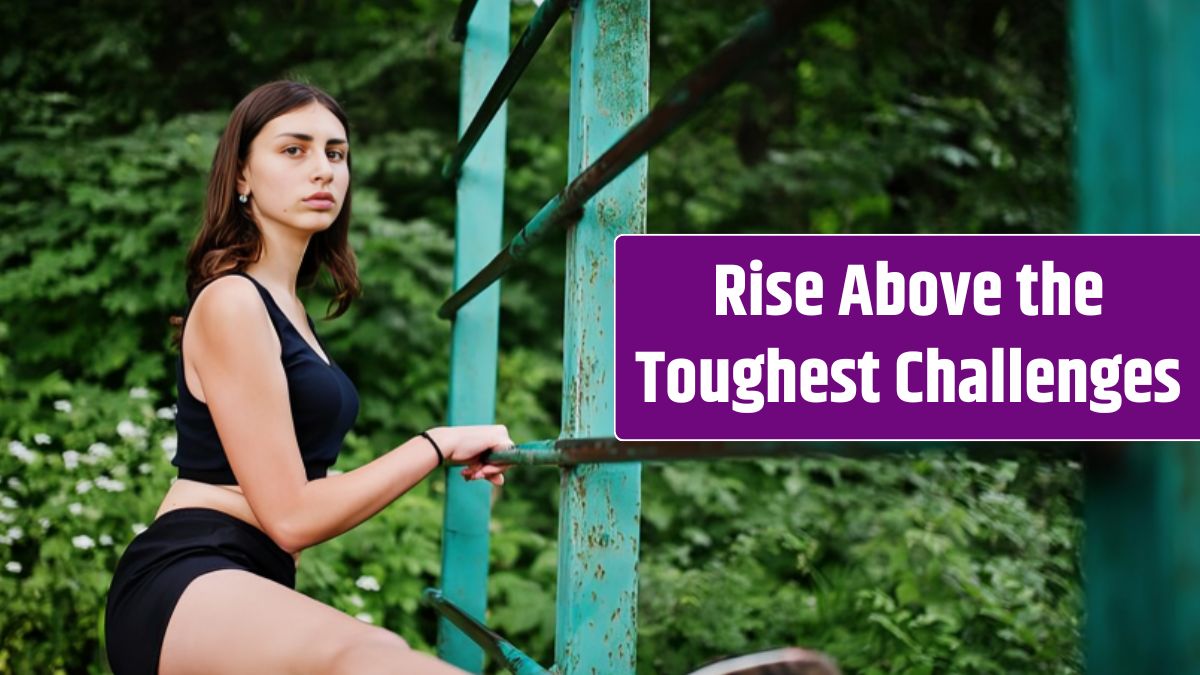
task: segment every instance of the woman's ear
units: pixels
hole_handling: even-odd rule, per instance
[[[238,177],[236,185],[237,193],[240,195],[246,195],[250,193],[248,169],[244,162],[242,163],[238,171]]]

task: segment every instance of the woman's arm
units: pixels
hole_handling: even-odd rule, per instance
[[[285,372],[280,359],[281,345],[260,296],[250,281],[235,275],[212,282],[198,297],[189,316],[186,352],[201,382],[202,391],[235,476],[256,518],[270,537],[283,549],[295,552],[345,532],[373,515],[415,485],[437,465],[437,454],[425,438],[414,438],[366,465],[347,473],[311,482],[307,480],[293,425]],[[505,427],[498,425],[471,427],[448,427],[431,431],[449,462],[467,462],[488,448],[511,445]],[[471,466],[468,476],[502,480],[500,468]]]
[[[346,473],[306,483],[295,498],[294,507],[277,520],[278,537],[271,535],[286,551],[297,551],[312,546],[346,532],[369,518],[409,490],[438,465],[437,453],[426,439],[418,436],[361,467]],[[476,427],[448,427],[428,431],[447,455],[446,462],[459,462],[469,458],[462,457],[465,448],[471,456],[490,448],[512,445],[502,424]],[[477,477],[501,476],[502,467],[487,466]],[[250,502],[257,515],[259,510]]]
[[[290,508],[281,509],[274,522],[277,533],[271,536],[286,551],[298,551],[323,542],[355,527],[401,496],[438,466],[438,456],[429,442],[418,436],[365,465],[346,473],[305,483],[295,496]],[[429,431],[446,453],[452,448],[462,449],[463,444],[451,441],[463,428],[442,428]],[[501,425],[479,427],[481,433],[497,441],[480,447],[479,452],[490,447],[505,447],[508,432]],[[445,461],[462,461],[456,456],[448,456]],[[500,471],[499,467],[488,467],[486,472]],[[257,515],[258,509],[252,501],[251,506]]]

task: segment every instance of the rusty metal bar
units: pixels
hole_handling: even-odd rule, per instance
[[[566,438],[522,443],[508,450],[492,451],[486,461],[498,464],[570,466],[579,464],[648,461],[676,461],[781,457],[836,456],[851,458],[869,458],[932,451],[962,451],[977,459],[996,459],[1034,453],[1043,458],[1079,458],[1085,451],[1120,447],[1120,443],[1078,442],[998,442],[900,441],[896,442],[866,441],[857,442],[817,441],[782,442],[774,441],[622,441],[610,438]]]
[[[463,163],[469,155],[497,112],[504,103],[536,53],[569,4],[570,0],[547,0],[540,5],[479,107],[477,111],[444,167],[443,174],[448,179],[457,178]]]
[[[424,600],[434,608],[440,616],[451,623],[477,644],[493,659],[517,675],[550,675],[550,671],[544,668],[497,633],[481,622],[475,619],[445,598],[439,590],[427,587],[423,594]]]
[[[455,20],[450,33],[450,39],[456,42],[463,42],[467,34],[467,26],[477,4],[477,0],[461,0]]]
[[[444,302],[438,312],[439,317],[449,319],[465,304],[508,271],[525,250],[540,240],[549,232],[577,221],[583,205],[630,165],[691,118],[709,100],[731,82],[744,67],[768,54],[784,35],[811,21],[835,3],[831,0],[796,1],[790,0],[774,0],[746,23],[740,33],[717,49],[709,60],[671,87],[648,114],[639,121],[593,163],[580,173],[534,217],[492,261]]]
[[[640,551],[641,467],[640,463],[567,465],[560,469],[554,658],[559,675],[633,675],[636,671],[638,591],[637,563]],[[643,152],[630,168],[602,188],[591,208],[584,209],[578,225],[567,232],[564,288],[562,419],[560,437],[613,436],[613,380],[615,373],[613,326],[614,242],[619,234],[645,232],[648,159]],[[650,0],[580,0],[573,15],[568,143],[568,182],[589,168],[592,159],[612,148],[649,110]]]
[[[492,285],[502,276],[522,257],[524,253],[536,245],[548,234],[570,223],[576,222],[581,217],[582,209],[569,210],[562,207],[563,192],[543,206],[530,222],[517,233],[507,246],[461,287],[439,308],[438,317],[451,320],[462,306]]]

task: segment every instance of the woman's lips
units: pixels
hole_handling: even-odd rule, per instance
[[[332,200],[326,199],[307,199],[303,202],[315,210],[321,210],[323,211],[332,209],[336,203]]]

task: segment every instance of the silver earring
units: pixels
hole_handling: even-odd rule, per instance
[[[247,194],[239,194],[238,199],[240,203],[245,204],[247,203],[249,198]]]

